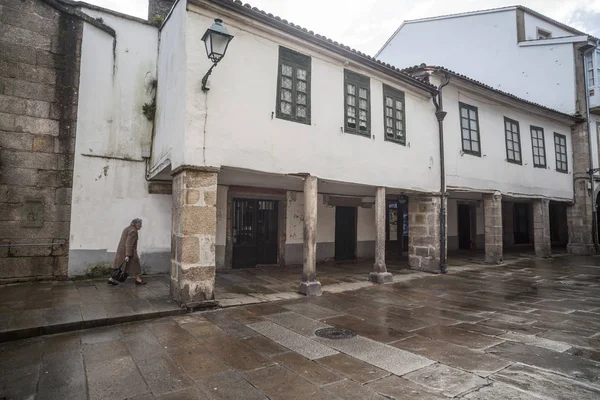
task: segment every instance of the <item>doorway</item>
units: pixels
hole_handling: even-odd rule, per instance
[[[403,255],[403,253],[407,251],[408,245],[408,225],[407,202],[406,200],[386,200],[386,258],[394,259]]]
[[[549,220],[551,244],[554,248],[566,247],[568,243],[567,211],[567,205],[564,203],[550,201],[549,206]]]
[[[278,201],[274,200],[240,199],[234,198],[232,204],[232,239],[233,245],[232,268],[247,268],[262,264],[276,264],[278,260]]]
[[[513,214],[514,244],[530,244],[530,204],[526,203],[514,203]]]
[[[357,227],[357,207],[336,206],[335,217],[335,261],[354,260],[356,257]]]
[[[458,204],[458,246],[460,250],[470,250],[472,247],[472,233],[471,229],[472,225],[471,216],[471,206],[467,204]]]

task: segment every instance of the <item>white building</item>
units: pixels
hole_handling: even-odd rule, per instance
[[[574,126],[574,147],[575,155],[573,167],[575,183],[574,206],[569,208],[569,223],[570,227],[569,250],[576,253],[593,253],[592,226],[592,212],[593,206],[589,173],[590,166],[598,168],[598,144],[600,128],[600,63],[597,49],[599,40],[523,6],[514,6],[501,8],[406,21],[402,24],[376,55],[378,59],[401,68],[406,68],[423,63],[430,65],[441,65],[501,90],[531,101],[568,114],[586,117],[586,90],[589,94],[589,107],[592,113],[589,120],[591,136],[589,140],[587,122],[582,122]]]
[[[485,249],[488,262],[501,261],[503,248],[520,241],[533,245],[538,255],[549,256],[551,241],[564,242],[566,205],[573,201],[571,128],[579,119],[499,91],[443,69],[416,69],[404,72],[299,27],[233,1],[178,0],[160,28],[107,11],[82,6],[82,10],[115,29],[117,38],[114,56],[112,37],[85,25],[82,47],[81,78],[71,225],[70,276],[80,275],[93,266],[111,262],[121,229],[135,216],[145,219],[140,241],[142,263],[148,272],[171,272],[173,297],[184,304],[213,298],[214,275],[220,269],[252,267],[258,264],[303,265],[300,291],[308,295],[321,293],[315,262],[329,260],[375,259],[374,268],[364,274],[377,283],[391,280],[384,263],[407,255],[410,267],[436,272],[445,264],[445,230],[449,249]],[[218,18],[234,37],[203,91],[202,80],[211,65],[201,38]],[[447,75],[451,80],[443,89],[445,184],[442,188],[438,89]],[[154,127],[143,113],[143,105],[152,105],[156,94]],[[460,137],[468,130],[468,152]],[[550,209],[559,218],[550,220]]]

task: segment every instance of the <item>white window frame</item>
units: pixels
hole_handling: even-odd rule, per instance
[[[585,57],[585,66],[587,74],[587,80],[588,88],[591,89],[596,86],[596,81],[598,76],[596,72],[598,65],[598,52],[594,52],[592,57],[592,53]]]
[[[552,32],[548,30],[538,27],[536,27],[536,39],[538,40],[551,39],[552,37]]]

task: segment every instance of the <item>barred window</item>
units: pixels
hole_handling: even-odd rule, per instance
[[[370,136],[370,78],[344,69],[345,101],[345,131],[351,133],[355,133],[367,136]]]
[[[384,116],[385,140],[396,142],[405,145],[406,143],[406,138],[405,103],[405,97],[403,92],[383,84]]]
[[[516,121],[505,117],[504,119],[507,161],[511,163],[522,164],[520,137],[519,123]]]
[[[556,171],[564,173],[568,173],[567,149],[566,146],[566,136],[558,133],[554,133],[554,139],[556,159]]]
[[[479,133],[478,110],[476,107],[462,103],[459,104],[462,138],[462,148],[464,153],[479,156],[481,156],[480,139]]]
[[[546,168],[545,140],[544,135],[544,129],[540,127],[530,126],[531,134],[533,156],[533,161],[534,167],[541,168]]]
[[[306,124],[310,124],[310,88],[311,66],[311,58],[284,47],[279,47],[279,67],[277,97],[277,117],[283,119],[289,120]]]

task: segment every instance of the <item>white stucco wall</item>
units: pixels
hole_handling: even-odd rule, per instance
[[[151,165],[155,168],[162,164],[166,159],[170,159],[172,164],[181,165],[183,158],[184,138],[186,111],[186,64],[187,60],[186,45],[186,1],[178,0],[169,18],[162,28],[159,34],[160,38],[157,66],[158,85],[157,92],[157,106]],[[199,42],[201,36],[193,39]]]
[[[552,33],[552,38],[564,37],[573,35],[574,34],[566,30],[546,21],[528,13],[524,13],[525,37],[526,40],[537,40],[537,28],[539,28]]]
[[[88,24],[84,24],[79,91],[80,100],[78,112],[71,217],[69,276],[83,275],[94,267],[103,266],[112,261],[122,230],[137,216],[145,220],[138,247],[142,262],[147,272],[166,272],[169,268],[171,209],[171,195],[150,195],[144,177],[146,164],[142,159],[142,146],[151,142],[152,125],[142,113],[142,105],[150,99],[148,84],[156,73],[157,28],[93,10],[83,10],[95,18],[100,17],[117,32],[116,63],[113,74],[113,37]],[[117,158],[127,158],[138,161],[128,161]]]
[[[566,113],[576,112],[575,93],[574,51],[572,44],[560,44],[522,47],[517,44],[516,10],[505,11],[405,24],[377,57],[381,60],[402,68],[421,64],[440,65],[480,81],[493,87]]]
[[[187,164],[234,167],[281,174],[307,172],[321,179],[424,191],[439,191],[437,123],[431,99],[391,82],[385,82],[406,91],[407,147],[384,141],[383,118],[382,80],[371,75],[371,123],[373,138],[368,138],[341,132],[344,121],[343,63],[270,33],[262,33],[254,27],[223,17],[228,30],[234,35],[226,56],[214,70],[210,82],[211,90],[205,95],[201,90],[201,79],[209,67],[203,42],[199,40],[187,40],[187,107],[185,156],[183,162]],[[271,118],[275,111],[279,43],[312,57],[312,126]],[[205,16],[189,11],[186,29],[188,38],[200,38],[217,15]],[[368,75],[369,73],[350,66],[352,70]],[[410,169],[410,174],[393,172]]]
[[[446,180],[449,187],[490,191],[497,190],[505,194],[522,195],[567,200],[573,200],[573,180],[572,172],[573,164],[570,126],[546,117],[501,104],[494,100],[455,86],[452,83],[443,90],[444,108],[448,113],[444,121],[446,172],[447,176]],[[466,154],[462,154],[461,130],[459,112],[459,101],[478,108],[480,132],[481,157]],[[506,161],[506,153],[504,117],[518,121],[520,130],[522,165],[513,164]],[[544,132],[547,169],[534,168],[530,129],[531,125],[542,127]],[[568,174],[555,171],[554,131],[567,137]]]

